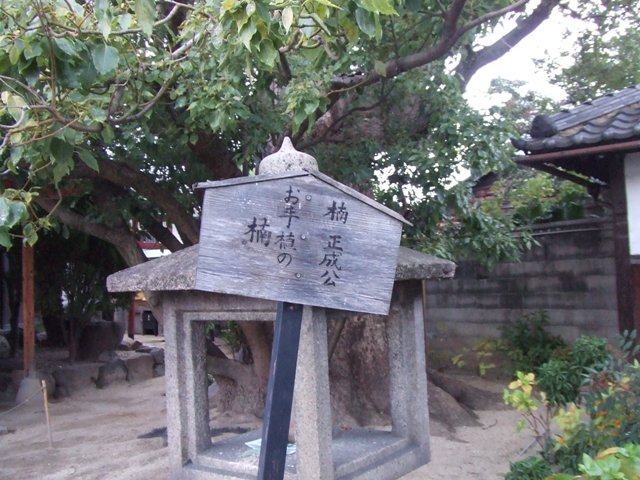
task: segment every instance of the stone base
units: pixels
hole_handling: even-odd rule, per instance
[[[350,431],[338,433],[333,440],[332,448],[335,473],[334,480],[389,480],[396,479],[414,470],[428,462],[428,453],[426,448],[410,443],[408,439],[400,437],[386,431],[363,429],[355,429]],[[198,480],[253,480],[258,476],[259,452],[252,452],[244,443],[260,438],[261,431],[253,431],[248,433],[214,443],[211,448],[198,455],[194,461],[187,464],[183,470],[180,478]],[[303,480],[296,473],[297,453],[287,456],[284,480]]]

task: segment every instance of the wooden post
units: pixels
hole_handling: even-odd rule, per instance
[[[303,309],[303,305],[278,302],[278,307],[275,327],[267,395],[263,425],[259,465],[258,480],[282,480],[284,476],[289,427],[291,415],[297,358]]]
[[[53,448],[52,433],[51,427],[49,410],[48,403],[48,395],[47,388],[45,380],[41,380],[42,391],[43,395],[43,399],[45,412],[45,416],[47,425],[48,435],[49,448],[51,449]]]
[[[616,275],[616,283],[619,332],[630,331],[634,328],[633,313],[633,293],[631,287],[631,270],[626,200],[626,188],[624,174],[624,158],[620,156],[610,162],[610,188],[612,208],[614,243]]]
[[[23,322],[23,357],[24,361],[23,372],[27,378],[35,367],[34,363],[35,357],[35,336],[34,313],[34,255],[33,248],[25,243],[23,243],[22,250],[22,288]]]
[[[127,334],[130,339],[134,339],[135,327],[136,302],[135,304],[136,294],[134,293],[131,300],[129,311],[127,327]]]

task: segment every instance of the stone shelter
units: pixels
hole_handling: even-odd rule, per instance
[[[296,434],[296,451],[288,456],[284,478],[311,480],[363,479],[390,480],[408,473],[429,460],[429,428],[424,336],[423,287],[424,280],[451,278],[455,271],[454,263],[401,247],[399,251],[390,310],[385,322],[389,348],[389,387],[392,425],[390,429],[356,429],[336,433],[332,423],[327,347],[327,309],[304,306],[294,394],[294,415]],[[255,431],[215,443],[211,441],[206,375],[207,358],[204,339],[206,321],[274,321],[276,313],[276,302],[233,295],[199,291],[195,290],[198,245],[114,274],[108,278],[109,291],[159,291],[165,335],[165,368],[170,478],[219,479],[255,479],[258,467],[256,459],[246,455],[246,443],[258,439],[261,433]]]

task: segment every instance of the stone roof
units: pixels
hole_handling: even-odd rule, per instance
[[[607,94],[573,108],[550,115],[540,115],[534,118],[529,134],[519,139],[512,139],[513,146],[526,152],[535,154],[612,143],[618,143],[622,141],[640,139],[640,85],[634,85],[619,91]]]
[[[107,287],[110,292],[160,291],[195,290],[195,277],[198,252],[198,244],[176,252],[112,274],[107,279]],[[449,261],[400,246],[395,278],[397,280],[453,278],[455,271],[455,264]]]

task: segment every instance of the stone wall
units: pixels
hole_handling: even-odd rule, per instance
[[[426,314],[427,336],[432,340],[454,340],[458,343],[471,343],[479,338],[500,335],[499,327],[509,320],[515,320],[527,313],[545,309],[549,315],[549,330],[570,341],[582,334],[588,334],[614,337],[617,333],[616,289],[612,227],[608,218],[553,223],[538,227],[533,235],[540,244],[525,255],[519,263],[502,263],[493,271],[486,271],[476,264],[469,262],[459,264],[454,279],[426,283]]]

